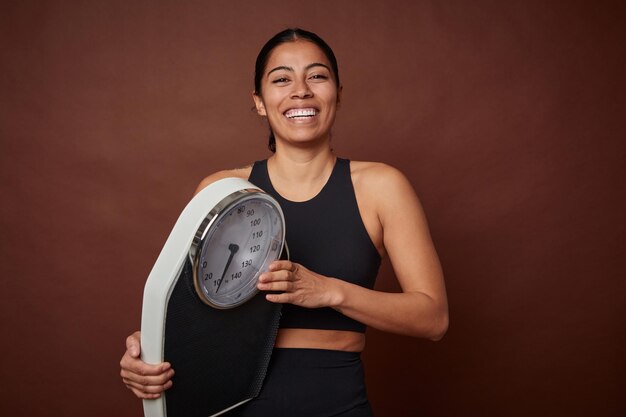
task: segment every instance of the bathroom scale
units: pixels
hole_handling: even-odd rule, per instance
[[[266,373],[278,329],[281,305],[268,302],[256,287],[259,275],[267,270],[270,263],[281,257],[285,243],[285,222],[283,212],[275,199],[248,181],[238,178],[224,178],[202,189],[187,205],[176,222],[149,275],[144,290],[141,329],[141,358],[148,363],[170,362],[174,371],[173,386],[158,399],[143,400],[145,417],[202,417],[217,416],[241,405],[258,395]]]

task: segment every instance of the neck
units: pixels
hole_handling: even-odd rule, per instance
[[[268,172],[273,186],[278,193],[285,198],[292,201],[306,201],[317,195],[326,183],[332,172],[336,158],[328,146],[325,150],[317,152],[306,151],[298,152],[292,150],[288,152],[279,152],[278,148],[275,155],[268,159]]]
[[[329,176],[335,161],[335,156],[332,152],[328,143],[325,146],[314,149],[308,148],[303,149],[293,148],[277,148],[277,152],[268,160],[268,166],[271,171],[273,179],[278,180],[284,183],[293,183],[303,185],[325,179]]]

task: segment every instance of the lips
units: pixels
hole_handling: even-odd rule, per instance
[[[310,118],[315,116],[320,112],[314,108],[293,108],[295,109],[290,109],[283,113],[288,119],[301,119]]]

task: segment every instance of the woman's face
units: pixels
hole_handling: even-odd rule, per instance
[[[316,141],[328,141],[340,98],[340,88],[338,88],[328,60],[320,48],[308,41],[296,40],[296,41],[284,43],[276,47],[269,56],[261,84],[261,94],[253,96],[258,113],[267,118],[276,138],[278,148],[281,141],[301,146]]]

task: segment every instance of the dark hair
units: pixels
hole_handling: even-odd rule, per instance
[[[290,28],[280,32],[270,39],[261,49],[257,57],[255,66],[254,89],[254,94],[261,95],[261,83],[266,67],[269,56],[276,47],[284,43],[293,42],[300,39],[311,42],[320,48],[330,62],[331,68],[335,78],[336,85],[340,87],[339,73],[337,61],[335,56],[332,50],[328,44],[316,34],[299,28]],[[273,152],[276,151],[274,135],[270,126],[270,132],[268,148]]]

